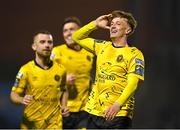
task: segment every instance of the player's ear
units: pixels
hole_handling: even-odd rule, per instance
[[[132,30],[129,26],[126,30],[126,34],[129,34]]]
[[[34,43],[32,43],[32,48],[35,52],[36,48],[36,44]]]

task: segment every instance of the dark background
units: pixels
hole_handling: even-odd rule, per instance
[[[136,94],[136,106],[133,124],[133,128],[180,128],[180,110],[179,93],[180,87],[178,83],[180,67],[180,51],[178,51],[180,47],[179,43],[180,25],[180,0],[88,0],[27,0],[1,0],[0,7],[0,39],[1,44],[0,59],[0,128],[19,128],[19,125],[22,113],[22,106],[17,106],[11,103],[9,99],[9,94],[17,73],[21,65],[25,64],[29,60],[33,59],[34,55],[31,46],[33,32],[40,29],[47,29],[54,35],[55,46],[64,42],[62,35],[62,23],[64,18],[68,16],[76,16],[80,18],[83,24],[86,24],[101,15],[109,13],[114,10],[124,10],[132,13],[138,22],[138,27],[133,36],[131,36],[129,42],[132,43],[140,49],[144,54],[146,63],[145,80],[144,84],[140,86],[138,91]],[[98,30],[91,35],[95,38],[109,40],[109,35],[108,31],[102,30]]]

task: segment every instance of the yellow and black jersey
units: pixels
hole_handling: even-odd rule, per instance
[[[27,125],[26,127],[28,128],[38,128],[44,129],[49,127],[49,123],[55,124],[58,126],[55,128],[61,128],[61,108],[60,99],[62,92],[66,89],[63,82],[65,82],[66,71],[64,67],[52,61],[52,65],[49,69],[45,70],[39,67],[35,61],[31,61],[21,67],[16,77],[16,80],[13,87],[12,86],[12,91],[16,92],[20,94],[32,95],[33,96],[33,100],[26,107],[25,105],[23,120],[23,124]],[[29,127],[26,123],[27,121],[31,123],[29,123]],[[32,127],[32,123],[33,123],[34,126]],[[49,128],[53,128],[53,125],[52,127]]]
[[[90,75],[92,67],[93,59],[93,54],[89,52],[82,48],[80,51],[76,51],[72,49],[71,49],[65,44],[53,48],[51,58],[57,62],[65,66],[68,74],[72,74],[76,76],[75,85],[71,86],[69,86],[67,85],[69,93],[68,107],[69,107],[71,112],[77,112],[83,110],[88,96],[90,85]]]
[[[74,33],[73,38],[75,41],[85,48],[93,52],[97,55],[96,72],[96,82],[94,87],[93,88],[86,106],[85,110],[90,113],[99,116],[104,116],[104,111],[116,101],[121,95],[127,84],[127,80],[129,76],[134,76],[140,79],[140,80],[144,80],[144,58],[142,52],[135,47],[115,47],[112,42],[108,41],[101,40],[97,40],[92,38],[88,38],[89,33],[96,28],[92,21],[91,23],[85,26],[76,32]],[[132,112],[134,108],[134,98],[132,94],[132,96],[125,104],[124,103],[122,108],[117,115],[118,116],[127,116],[132,117]]]

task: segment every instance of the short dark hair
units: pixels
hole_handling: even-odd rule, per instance
[[[71,16],[66,18],[65,18],[63,23],[63,27],[66,23],[72,23],[70,22],[76,23],[80,28],[82,25],[80,21],[77,17],[73,16]]]
[[[39,30],[35,32],[34,32],[33,37],[33,41],[34,43],[35,37],[39,34],[43,34],[52,35],[49,31],[45,30]]]
[[[116,17],[126,18],[128,21],[127,21],[131,28],[131,32],[127,35],[130,35],[134,32],[137,25],[137,22],[131,13],[118,10],[116,10],[111,13],[112,15],[112,19],[111,20]]]

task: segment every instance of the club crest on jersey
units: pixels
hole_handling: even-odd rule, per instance
[[[123,55],[118,55],[117,59],[115,60],[118,62],[122,62],[123,60]]]
[[[60,76],[59,75],[55,75],[54,78],[56,81],[60,81]]]
[[[85,58],[89,61],[91,61],[91,57],[89,55]]]

